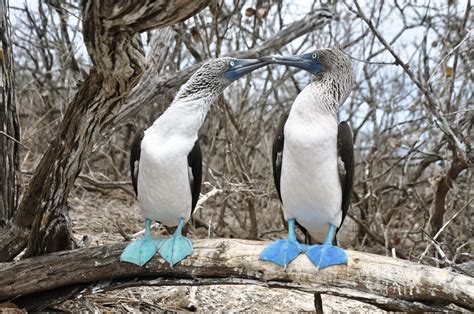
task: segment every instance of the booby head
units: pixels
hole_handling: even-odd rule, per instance
[[[269,64],[267,61],[255,59],[240,59],[228,57],[223,57],[209,60],[200,67],[190,78],[177,95],[175,100],[190,97],[192,98],[219,94],[234,81],[251,72]]]
[[[259,60],[266,61],[269,63],[279,64],[291,66],[303,69],[313,74],[318,74],[347,71],[352,72],[351,60],[343,51],[336,47],[332,48],[325,48],[316,50],[312,52],[298,55],[284,56],[277,56],[279,55],[259,57]]]
[[[319,83],[317,86],[321,90],[325,90],[333,95],[336,100],[339,104],[343,103],[348,96],[350,92],[354,78],[350,57],[337,47],[325,48],[316,50],[310,53],[288,56],[268,56],[260,57],[259,60],[274,64],[279,64],[301,68],[315,75],[316,79]]]

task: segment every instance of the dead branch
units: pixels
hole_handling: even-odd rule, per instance
[[[397,64],[401,66],[404,71],[423,94],[427,100],[425,104],[427,108],[440,123],[439,127],[454,144],[455,145],[459,155],[459,159],[463,161],[467,160],[466,152],[461,142],[455,134],[452,127],[446,119],[441,113],[439,102],[423,83],[418,79],[410,68],[408,64],[403,61],[399,55],[395,52],[393,48],[385,39],[377,29],[372,22],[364,13],[356,0],[353,0],[357,10],[355,10],[344,0],[344,2],[348,9],[359,17],[364,21],[374,34],[395,59]]]
[[[258,261],[259,254],[268,243],[244,240],[228,239],[213,239],[209,240],[194,240],[195,251],[192,257],[186,259],[179,266],[171,267],[160,258],[154,258],[145,268],[119,262],[119,256],[125,244],[115,244],[98,247],[59,252],[10,263],[0,264],[0,301],[13,300],[19,303],[46,293],[50,299],[56,290],[80,288],[86,287],[91,291],[97,291],[141,285],[198,285],[221,284],[254,284],[336,295],[359,300],[392,310],[439,310],[445,305],[451,303],[473,310],[474,298],[474,278],[454,273],[447,270],[417,264],[399,259],[352,251],[348,251],[349,261],[347,266],[336,266],[318,271],[304,255],[298,257],[286,270],[269,263]]]
[[[457,155],[453,154],[453,161],[449,170],[447,174],[442,176],[439,180],[435,196],[434,209],[431,223],[432,229],[432,233],[435,234],[442,228],[444,220],[446,209],[445,205],[448,192],[451,188],[459,175],[463,170],[468,169],[468,163],[464,160],[460,159]],[[454,150],[456,148],[450,147]],[[441,240],[441,237],[438,239]]]
[[[96,180],[86,175],[79,175],[78,178],[79,178],[87,183],[97,187],[100,189],[120,189],[127,193],[128,194],[133,197],[135,197],[135,193],[130,189],[125,186],[131,186],[131,181],[115,182],[113,181],[107,182]]]
[[[82,1],[82,8],[84,41],[93,63],[93,67],[68,107],[59,129],[42,158],[22,199],[11,225],[0,230],[0,261],[7,261],[19,254],[28,243],[26,256],[41,254],[44,248],[35,247],[31,239],[42,237],[46,227],[43,222],[56,211],[63,207],[77,177],[87,156],[102,133],[110,127],[107,117],[117,114],[124,103],[127,96],[143,74],[145,61],[137,32],[154,27],[170,25],[195,14],[208,4],[209,0],[191,1],[187,0],[171,1],[163,0],[140,6],[131,1]],[[113,24],[119,22],[126,30]]]
[[[165,76],[157,76],[156,72],[150,71],[146,73],[135,89],[127,100],[121,112],[116,116],[112,117],[112,125],[118,125],[138,112],[145,105],[154,103],[160,96],[165,95],[176,89],[188,79],[194,71],[200,67],[203,63],[198,63],[175,73],[168,74]],[[327,25],[332,17],[332,13],[324,9],[316,9],[313,13],[309,14],[302,19],[291,24],[280,32],[256,47],[246,51],[231,53],[228,57],[243,58],[250,58],[277,51],[278,49],[297,38],[316,29],[320,29]]]

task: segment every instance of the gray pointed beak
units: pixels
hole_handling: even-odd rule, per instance
[[[264,61],[274,64],[279,64],[298,67],[299,66],[310,60],[303,59],[300,55],[292,56],[286,56],[274,55],[272,56],[264,56],[257,59]]]
[[[321,72],[324,68],[323,64],[321,64],[319,60],[311,57],[311,54],[305,54],[301,55],[281,56],[277,55],[269,56],[264,56],[257,59],[273,64],[278,64],[290,66],[300,68],[305,70],[314,74]]]
[[[235,66],[229,69],[224,73],[224,77],[229,80],[233,81],[247,74],[264,66],[269,64],[269,62],[261,60],[255,59],[235,59]]]

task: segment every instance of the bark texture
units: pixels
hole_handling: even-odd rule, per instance
[[[100,291],[140,285],[258,284],[273,287],[281,287],[309,292],[320,292],[352,298],[390,310],[440,310],[447,304],[452,303],[474,311],[474,278],[454,273],[447,270],[421,265],[398,259],[370,254],[348,251],[348,265],[331,267],[319,271],[303,254],[285,269],[267,262],[259,261],[259,254],[268,243],[244,240],[214,239],[210,240],[194,240],[195,250],[192,257],[186,259],[178,265],[171,267],[161,258],[155,257],[144,268],[118,261],[125,244],[117,244],[55,253],[31,258],[16,262],[0,264],[0,301],[12,300],[17,303],[26,302],[41,304],[40,297],[46,295],[51,303],[55,295],[64,297],[65,291],[74,292],[86,287],[91,291]]]
[[[0,105],[0,227],[4,227],[12,217],[17,206],[20,190],[20,174],[19,151],[20,131],[16,109],[15,97],[13,60],[11,40],[11,35],[7,0],[0,0],[0,38],[1,42],[0,51],[0,88],[1,92]]]
[[[153,28],[167,26],[183,20],[195,14],[207,5],[210,0],[175,0],[145,1],[139,5],[134,1],[82,1],[83,30],[85,43],[93,64],[91,71],[68,107],[64,118],[55,137],[50,144],[35,172],[20,204],[12,225],[0,231],[0,261],[9,261],[18,254],[28,243],[26,256],[45,253],[45,248],[36,246],[38,242],[33,239],[44,236],[52,216],[64,206],[71,188],[93,146],[102,134],[111,127],[110,117],[117,115],[130,91],[138,82],[144,71],[145,63],[143,51],[137,33]]]

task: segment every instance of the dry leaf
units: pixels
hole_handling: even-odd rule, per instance
[[[194,41],[196,42],[200,41],[201,38],[200,33],[196,27],[194,27],[196,26],[192,27],[190,31],[191,31],[191,34]]]
[[[452,77],[453,75],[453,68],[448,66],[445,66],[444,70],[446,78],[447,77]]]
[[[253,8],[247,8],[245,11],[245,15],[248,17],[254,16],[256,14],[256,10]]]

